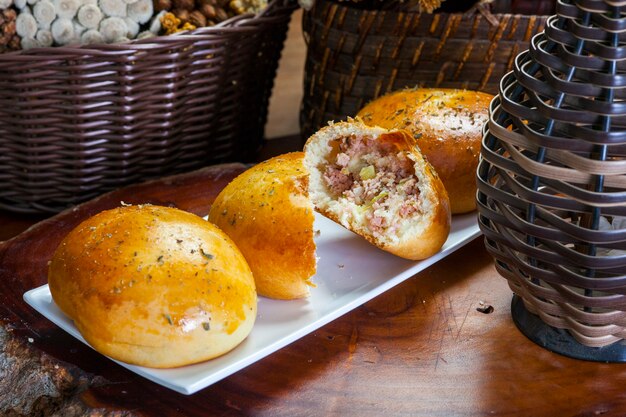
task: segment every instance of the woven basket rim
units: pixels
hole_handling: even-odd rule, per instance
[[[326,3],[337,6],[336,7],[355,11],[360,13],[377,14],[381,13],[388,14],[396,14],[400,16],[404,14],[410,15],[415,14],[421,14],[434,16],[438,15],[455,16],[468,17],[481,14],[479,10],[475,8],[465,12],[454,12],[436,11],[432,13],[424,13],[417,11],[402,11],[390,9],[386,10],[380,9],[372,9],[360,8],[352,3],[350,2],[338,2],[330,0]],[[528,17],[541,17],[552,16],[552,14],[541,15],[539,14],[502,13],[489,13],[493,16],[502,18],[507,17],[511,18]],[[314,7],[316,7],[322,0],[316,0]],[[309,11],[305,9],[305,13]]]
[[[193,30],[183,31],[170,35],[159,35],[144,39],[133,39],[124,43],[72,45],[62,46],[38,47],[25,50],[12,51],[0,54],[0,61],[28,61],[34,56],[40,57],[44,55],[57,59],[64,55],[71,57],[82,55],[107,56],[154,49],[155,47],[172,46],[181,43],[194,42],[214,39],[221,37],[255,31],[257,26],[261,24],[270,24],[275,20],[280,20],[281,16],[275,12],[285,9],[297,9],[297,0],[270,0],[266,8],[259,14],[248,13],[234,16],[214,26],[198,28]]]
[[[163,172],[184,172],[210,164],[234,161],[253,162],[263,141],[263,129],[267,119],[267,105],[292,14],[297,7],[296,0],[271,0],[265,13],[240,15],[215,27],[199,29],[177,35],[157,37],[120,44],[79,45],[30,49],[0,56],[0,99],[4,104],[0,117],[0,209],[21,212],[54,212],[95,197],[106,191],[135,182],[163,176]]]

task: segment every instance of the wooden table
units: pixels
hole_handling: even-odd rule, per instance
[[[510,315],[511,290],[497,273],[480,237],[432,267],[311,334],[193,396],[183,396],[143,380],[85,348],[52,325],[43,324],[35,328],[14,318],[10,307],[20,305],[19,295],[11,292],[11,280],[21,279],[6,272],[17,263],[41,274],[41,254],[50,249],[44,243],[26,239],[28,244],[0,258],[1,294],[2,306],[0,334],[0,415],[146,415],[353,416],[626,416],[626,366],[577,361],[549,352],[529,341],[515,328]],[[207,208],[183,192],[206,182],[209,171],[186,176],[154,193],[146,187],[124,191],[59,218],[45,221],[16,239],[43,234],[54,238],[72,221],[119,198],[149,196],[156,201],[170,201],[199,213]],[[282,64],[277,85],[293,85],[302,76],[299,64],[304,52],[298,32],[298,15],[288,41],[289,66]],[[0,212],[0,240],[8,239],[35,223],[44,220],[42,216],[29,216]],[[272,112],[283,112],[269,121],[280,120],[289,112],[296,117],[298,91],[284,92],[279,102],[272,101]],[[298,147],[297,140],[270,141],[264,157]],[[287,134],[281,127],[272,124],[267,130]],[[479,311],[489,305],[494,309],[489,315]],[[217,188],[203,191],[209,196]]]

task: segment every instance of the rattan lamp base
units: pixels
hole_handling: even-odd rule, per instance
[[[611,363],[622,363],[626,362],[626,342],[618,342],[601,348],[584,346],[574,339],[567,330],[552,327],[543,322],[538,316],[529,312],[526,308],[522,299],[518,296],[514,294],[511,308],[513,320],[516,325],[521,332],[532,341],[550,351],[572,358],[590,361]]]

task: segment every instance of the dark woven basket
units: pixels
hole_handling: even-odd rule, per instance
[[[534,37],[529,50],[519,55],[515,61],[514,71],[502,79],[498,98],[493,101],[482,150],[483,159],[479,167],[479,218],[487,248],[495,258],[497,270],[505,278],[516,295],[513,307],[515,321],[523,332],[542,346],[573,357],[602,361],[626,361],[626,218],[626,158],[626,82],[623,73],[626,68],[626,47],[623,42],[626,35],[626,5],[610,6],[608,1],[578,0],[558,0],[557,15],[548,20],[545,32]]]
[[[262,142],[268,104],[279,59],[292,11],[298,6],[295,0],[273,0],[266,11],[258,16],[246,15],[233,18],[220,25],[171,36],[164,36],[122,44],[75,47],[40,48],[0,55],[0,208],[13,211],[34,212],[54,212],[117,187],[142,180],[190,170],[217,162],[253,160]]]
[[[491,14],[475,11],[467,13],[450,13],[440,12],[432,14],[383,10],[363,10],[350,5],[329,0],[317,0],[313,8],[303,14],[303,30],[308,46],[305,70],[304,93],[300,118],[302,133],[305,138],[331,120],[343,120],[347,116],[354,116],[368,101],[390,91],[413,86],[463,88],[478,90],[496,94],[500,78],[510,70],[515,56],[526,48],[532,35],[542,30],[547,16],[511,14]]]

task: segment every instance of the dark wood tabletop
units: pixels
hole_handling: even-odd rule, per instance
[[[81,344],[32,310],[20,298],[24,290],[44,284],[47,261],[59,240],[80,220],[97,211],[119,204],[120,200],[172,205],[204,215],[218,191],[245,167],[236,165],[213,167],[171,178],[122,189],[49,218],[0,212],[0,280],[0,347],[0,415],[106,415],[203,416],[207,415],[312,416],[626,416],[626,365],[578,361],[554,354],[528,340],[516,328],[510,316],[511,289],[497,273],[480,237],[426,270],[340,318],[250,366],[193,395],[181,395],[136,376]],[[263,157],[298,147],[296,138],[268,145]]]

